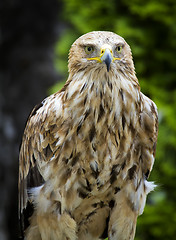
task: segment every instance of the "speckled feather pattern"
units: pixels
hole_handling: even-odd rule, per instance
[[[157,139],[157,110],[155,105],[151,100],[141,93],[138,81],[135,74],[130,48],[120,36],[110,32],[91,32],[79,38],[72,46],[69,56],[69,77],[62,90],[50,96],[34,109],[29,118],[25,129],[20,153],[19,184],[19,199],[20,215],[27,206],[27,202],[31,202],[34,206],[34,212],[30,220],[30,224],[25,232],[26,240],[78,240],[94,240],[103,239],[107,237],[111,240],[133,240],[135,233],[137,216],[143,213],[147,194],[154,188],[154,184],[147,181],[153,166]],[[94,45],[99,49],[105,42],[112,46],[121,42],[124,47],[121,61],[111,63],[110,71],[107,72],[106,65],[86,60],[82,46],[89,44]],[[42,179],[43,185],[37,184],[38,174]],[[32,187],[30,181],[35,183]]]

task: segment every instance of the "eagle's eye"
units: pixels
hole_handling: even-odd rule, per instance
[[[91,54],[94,50],[95,49],[91,46],[86,46],[85,49],[86,54]]]
[[[117,53],[121,53],[122,49],[122,45],[118,45],[120,46],[117,46],[116,51]]]

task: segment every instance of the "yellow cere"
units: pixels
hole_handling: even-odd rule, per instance
[[[99,57],[86,58],[88,59],[86,60],[95,60],[101,63],[102,63],[101,57],[102,57],[107,49],[109,50],[112,56],[112,62],[114,62],[116,60],[120,60],[120,58],[117,58],[113,57],[112,47],[110,45],[106,44],[104,44],[101,48],[101,52]],[[85,52],[88,54],[92,53],[94,51],[90,52],[92,51],[87,51],[87,48],[92,48],[88,46],[88,47],[85,48]],[[120,52],[121,50],[123,48],[120,48]],[[119,52],[118,50],[117,52]]]

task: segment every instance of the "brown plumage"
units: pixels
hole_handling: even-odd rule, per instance
[[[123,38],[111,32],[98,32],[89,32],[77,39],[71,48],[69,56],[69,77],[63,89],[45,99],[42,103],[35,107],[29,118],[25,129],[20,153],[19,184],[19,199],[20,215],[26,214],[26,209],[33,205],[34,211],[29,219],[29,226],[25,232],[26,240],[77,240],[94,240],[103,239],[108,236],[109,240],[134,240],[137,216],[143,212],[147,194],[154,188],[154,184],[147,180],[153,165],[157,138],[157,110],[155,105],[151,100],[141,93],[139,84],[136,77],[130,48]]]

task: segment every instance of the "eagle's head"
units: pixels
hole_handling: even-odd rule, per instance
[[[73,44],[70,50],[69,57],[69,72],[73,74],[82,71],[96,71],[100,72],[101,71],[109,73],[118,72],[123,73],[127,76],[130,72],[130,75],[135,75],[134,66],[130,47],[123,38],[116,34],[111,32],[105,31],[94,31],[86,34],[78,38]]]

